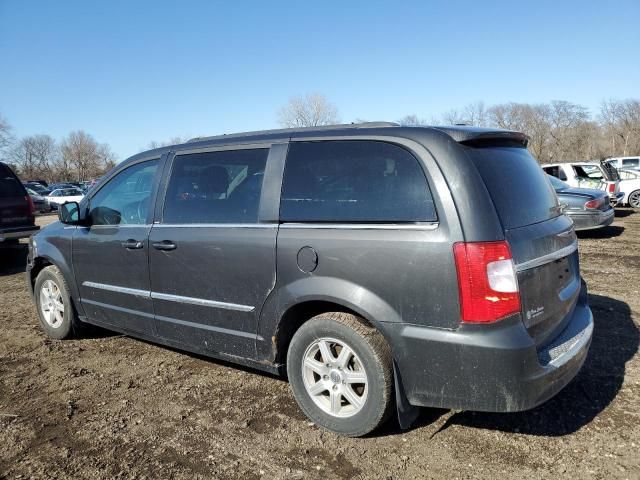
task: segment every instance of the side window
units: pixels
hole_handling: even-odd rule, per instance
[[[280,220],[292,222],[416,222],[437,220],[434,204],[424,173],[417,159],[404,148],[386,142],[370,141],[323,141],[292,143],[289,148],[284,175],[281,199]]]
[[[624,167],[638,167],[640,164],[640,158],[634,158],[632,159],[626,159],[622,162]]]
[[[261,190],[269,149],[245,149],[180,155],[175,156],[165,199],[163,218],[164,224],[182,224],[253,223],[257,222]]]
[[[90,217],[92,225],[110,225],[131,224],[135,225],[146,224],[149,211],[154,178],[158,167],[159,160],[152,160],[134,165],[120,172],[101,188],[90,200]]]
[[[558,178],[563,181],[565,181],[568,179],[566,174],[564,170],[564,168],[558,167],[558,174],[559,172]]]
[[[543,167],[543,169],[546,173],[559,179],[564,181],[568,180],[566,174],[561,166],[550,166],[548,167]]]

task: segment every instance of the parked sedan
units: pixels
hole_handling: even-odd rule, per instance
[[[620,187],[624,192],[624,196],[622,202],[623,204],[628,205],[634,208],[640,208],[640,171],[631,169],[619,169],[620,181]]]
[[[82,191],[74,187],[75,188],[62,188],[53,190],[46,198],[49,205],[52,209],[57,209],[61,205],[67,202],[80,202],[84,196]]]
[[[550,181],[563,208],[563,213],[570,217],[574,223],[574,227],[576,231],[594,229],[604,227],[609,225],[613,222],[614,216],[614,210],[610,203],[609,196],[601,190],[582,188],[574,188],[553,176],[547,175]]]
[[[620,185],[620,178],[617,171],[612,165],[602,162],[569,162],[571,163],[545,164],[542,169],[548,174],[553,176],[565,182],[570,187],[593,189],[598,189],[603,191],[608,195],[613,206],[621,204],[623,196],[623,191]]]
[[[27,192],[31,198],[34,206],[35,210],[42,213],[49,212],[52,210],[51,205],[47,202],[46,197],[28,187],[26,187]]]

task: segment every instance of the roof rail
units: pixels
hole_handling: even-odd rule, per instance
[[[321,126],[288,128],[245,132],[202,137],[196,137],[189,139],[186,143],[198,142],[217,139],[241,137],[246,136],[266,135],[312,131],[319,131],[350,128],[369,128],[390,127],[401,126],[397,123],[393,122],[386,122],[380,121],[378,122],[368,122],[344,124],[325,125]]]

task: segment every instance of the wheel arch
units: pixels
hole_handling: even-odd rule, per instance
[[[65,262],[55,259],[48,255],[38,255],[32,259],[31,267],[28,271],[29,282],[32,294],[35,294],[35,282],[40,272],[45,268],[49,266],[55,266],[59,270],[66,282],[69,292],[70,297],[76,312],[80,312],[79,307],[79,297],[73,275],[69,268],[65,267]]]
[[[286,354],[291,338],[300,326],[316,315],[335,311],[353,314],[363,319],[366,323],[380,332],[393,350],[393,345],[388,336],[388,332],[384,325],[388,322],[398,323],[402,319],[392,307],[376,294],[362,287],[341,279],[326,277],[307,277],[298,280],[287,286],[274,291],[265,304],[262,310],[259,326],[259,334],[271,342],[258,342],[258,356],[265,361],[279,365],[286,361]]]
[[[635,189],[628,193],[626,197],[626,204],[630,206],[630,207],[634,207],[633,206],[630,202],[631,196],[636,193],[640,192],[640,187],[639,189]]]
[[[371,327],[376,328],[369,320],[358,312],[338,302],[329,300],[306,300],[289,307],[283,314],[278,323],[274,338],[274,357],[276,364],[285,365],[289,346],[293,336],[302,325],[317,315],[335,312],[349,313],[358,317]]]

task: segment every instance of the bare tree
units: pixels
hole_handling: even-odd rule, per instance
[[[110,170],[116,166],[117,162],[117,157],[108,144],[104,143],[98,145],[98,154],[100,158],[101,165],[99,169],[91,177],[98,177],[102,175]]]
[[[13,141],[13,137],[11,133],[11,127],[6,119],[4,119],[0,114],[0,160],[6,156],[6,152],[12,143]]]
[[[69,134],[61,143],[60,152],[61,150],[60,160],[58,163],[58,175],[65,180],[70,180],[72,177],[78,181],[94,178],[103,174],[105,170],[114,165],[114,156],[107,144],[100,144],[90,135],[82,131],[76,131]]]
[[[456,125],[465,123],[462,113],[456,109],[452,109],[440,115],[440,119],[437,123],[448,125]]]
[[[175,136],[166,141],[152,141],[142,150],[148,150],[174,145],[185,143],[191,138],[194,138],[190,136],[180,137],[182,136]]]
[[[307,127],[336,124],[340,122],[337,107],[327,99],[323,94],[313,93],[291,98],[287,104],[280,109],[279,114],[279,122],[281,126],[286,128]]]
[[[455,125],[461,124],[475,126],[489,126],[490,122],[489,113],[483,102],[479,101],[467,105],[460,110],[454,109],[448,111],[441,116],[441,120],[444,124]]]
[[[396,122],[402,126],[425,126],[429,124],[425,119],[420,118],[415,114],[409,114],[411,115],[406,115]]]
[[[619,100],[610,100],[602,102],[600,114],[600,120],[607,132],[611,142],[610,154],[626,156],[633,152],[638,152],[640,149],[640,100],[635,99]]]
[[[54,139],[48,135],[32,135],[20,139],[11,149],[8,156],[10,160],[18,169],[21,175],[27,178],[48,178],[51,176],[52,168],[58,154],[58,150]]]

